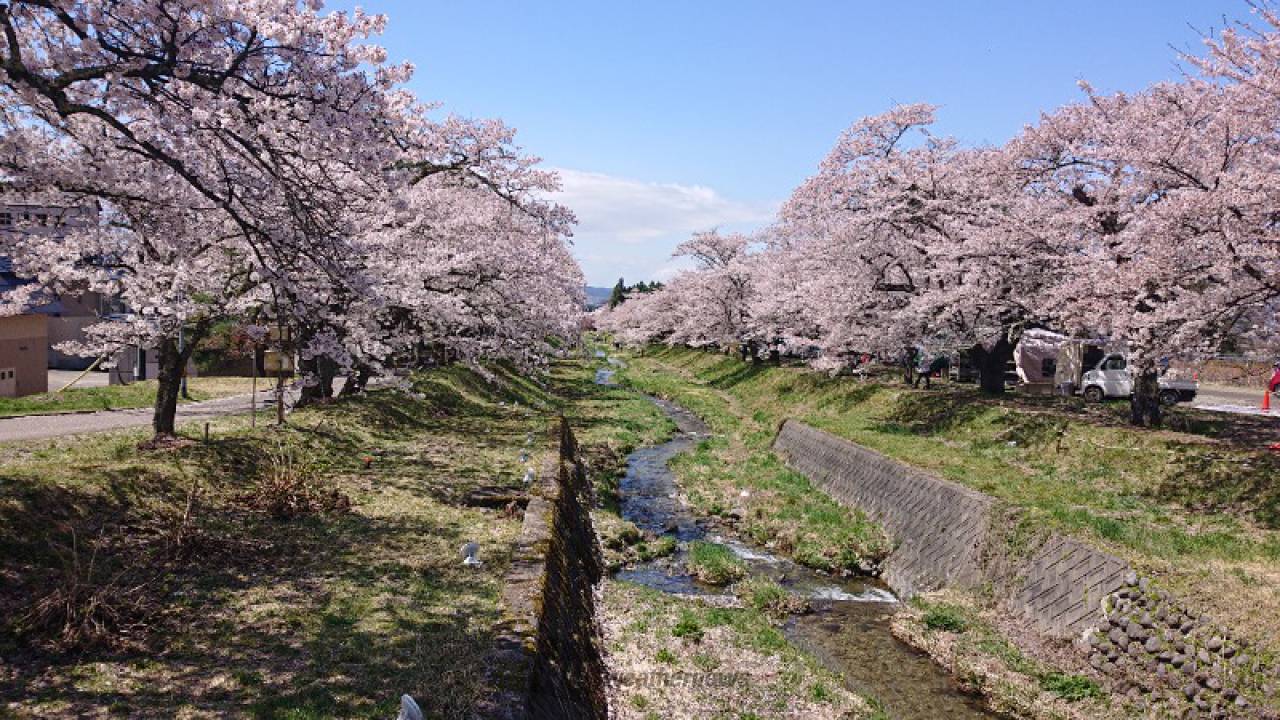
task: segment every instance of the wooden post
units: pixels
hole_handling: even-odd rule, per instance
[[[252,381],[251,384],[251,428],[256,428],[256,398],[257,376],[257,346],[255,342],[251,350]]]
[[[276,404],[277,420],[277,426],[283,426],[285,416],[284,409],[284,379],[283,368],[277,370]]]

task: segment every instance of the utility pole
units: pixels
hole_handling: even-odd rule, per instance
[[[180,369],[180,394],[183,399],[190,399],[188,388],[186,365],[184,361]],[[178,336],[178,348],[179,356],[181,359],[184,347],[184,328],[180,325]]]
[[[251,386],[251,428],[256,428],[256,394],[258,370],[257,353],[258,351],[257,342],[253,341],[251,348],[252,383]]]

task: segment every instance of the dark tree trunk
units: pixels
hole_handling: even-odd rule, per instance
[[[980,344],[974,346],[969,352],[971,360],[979,375],[979,388],[983,394],[1000,395],[1005,391],[1004,375],[1009,362],[1013,359],[1014,344],[1009,342],[1007,337],[1003,336],[988,350]]]
[[[300,360],[299,365],[300,375],[306,379],[301,388],[296,406],[305,407],[333,399],[333,381],[336,374],[337,366],[332,360],[323,357]]]
[[[180,393],[181,380],[184,362],[175,340],[167,338],[159,342],[156,349],[158,364],[157,380],[158,384],[153,416],[153,430],[156,438],[175,436],[176,408]]]
[[[189,331],[183,347],[180,351],[176,338],[164,338],[158,342],[155,350],[158,364],[157,379],[158,385],[153,414],[153,430],[156,439],[176,436],[176,407],[182,392],[182,383],[187,364],[204,334],[202,327],[198,326],[196,330]]]
[[[349,373],[341,391],[339,397],[347,397],[364,392],[371,375],[370,369],[363,364],[359,364]]]
[[[915,349],[911,347],[906,347],[903,351],[900,360],[903,370],[903,381],[906,385],[914,387],[915,381],[915,368],[916,364],[915,357]]]
[[[1137,426],[1158,427],[1162,421],[1162,409],[1159,399],[1159,376],[1156,368],[1144,366],[1136,370],[1135,375],[1133,392],[1130,398],[1131,424]]]

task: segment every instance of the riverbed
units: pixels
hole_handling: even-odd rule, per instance
[[[950,675],[922,653],[893,637],[889,623],[900,602],[887,587],[872,578],[833,576],[807,568],[741,540],[706,519],[695,517],[681,500],[675,477],[667,463],[710,435],[707,427],[697,416],[672,402],[650,397],[677,426],[676,434],[666,443],[638,449],[628,456],[626,473],[620,484],[621,515],[650,536],[672,535],[680,544],[676,555],[624,567],[614,577],[678,596],[701,596],[714,603],[729,591],[701,583],[685,569],[684,552],[689,541],[704,540],[725,545],[744,562],[750,576],[770,578],[795,595],[805,598],[810,610],[789,616],[782,625],[786,638],[840,677],[848,689],[878,701],[889,717],[901,720],[970,719],[997,717],[984,709],[981,699],[963,691]],[[613,371],[602,367],[596,382],[613,383]]]

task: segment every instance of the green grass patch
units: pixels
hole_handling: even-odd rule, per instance
[[[736,516],[737,529],[752,540],[811,567],[834,572],[863,570],[875,565],[891,548],[882,530],[861,513],[842,506],[823,493],[817,491],[804,476],[787,468],[769,448],[781,417],[774,411],[761,408],[749,413],[737,405],[736,396],[727,391],[724,379],[692,377],[682,368],[644,358],[631,358],[620,379],[640,391],[674,401],[703,418],[715,435],[674,459],[671,466],[694,508],[705,515]],[[738,365],[746,370],[731,374],[736,382],[760,377],[760,367]]]
[[[1091,698],[1100,698],[1104,694],[1097,682],[1084,676],[1052,672],[1044,675],[1039,679],[1042,688],[1070,702],[1074,702]]]
[[[51,388],[50,392],[14,398],[0,398],[0,417],[9,417],[152,407],[156,401],[157,381],[140,381],[129,384],[99,387],[73,387],[57,393],[58,388]],[[251,378],[211,377],[188,379],[190,401],[198,401],[251,392]],[[259,380],[259,388],[267,388],[266,380]]]
[[[663,557],[667,557],[673,555],[676,551],[678,547],[678,543],[674,537],[665,535],[652,540],[640,543],[636,548],[638,558],[642,561],[647,561]]]
[[[968,629],[969,622],[963,609],[956,606],[939,604],[931,606],[924,613],[922,621],[926,627],[932,630],[953,633],[961,633]]]
[[[746,565],[728,547],[719,544],[698,540],[690,543],[686,562],[690,573],[703,582],[715,585],[727,585],[746,576]]]

